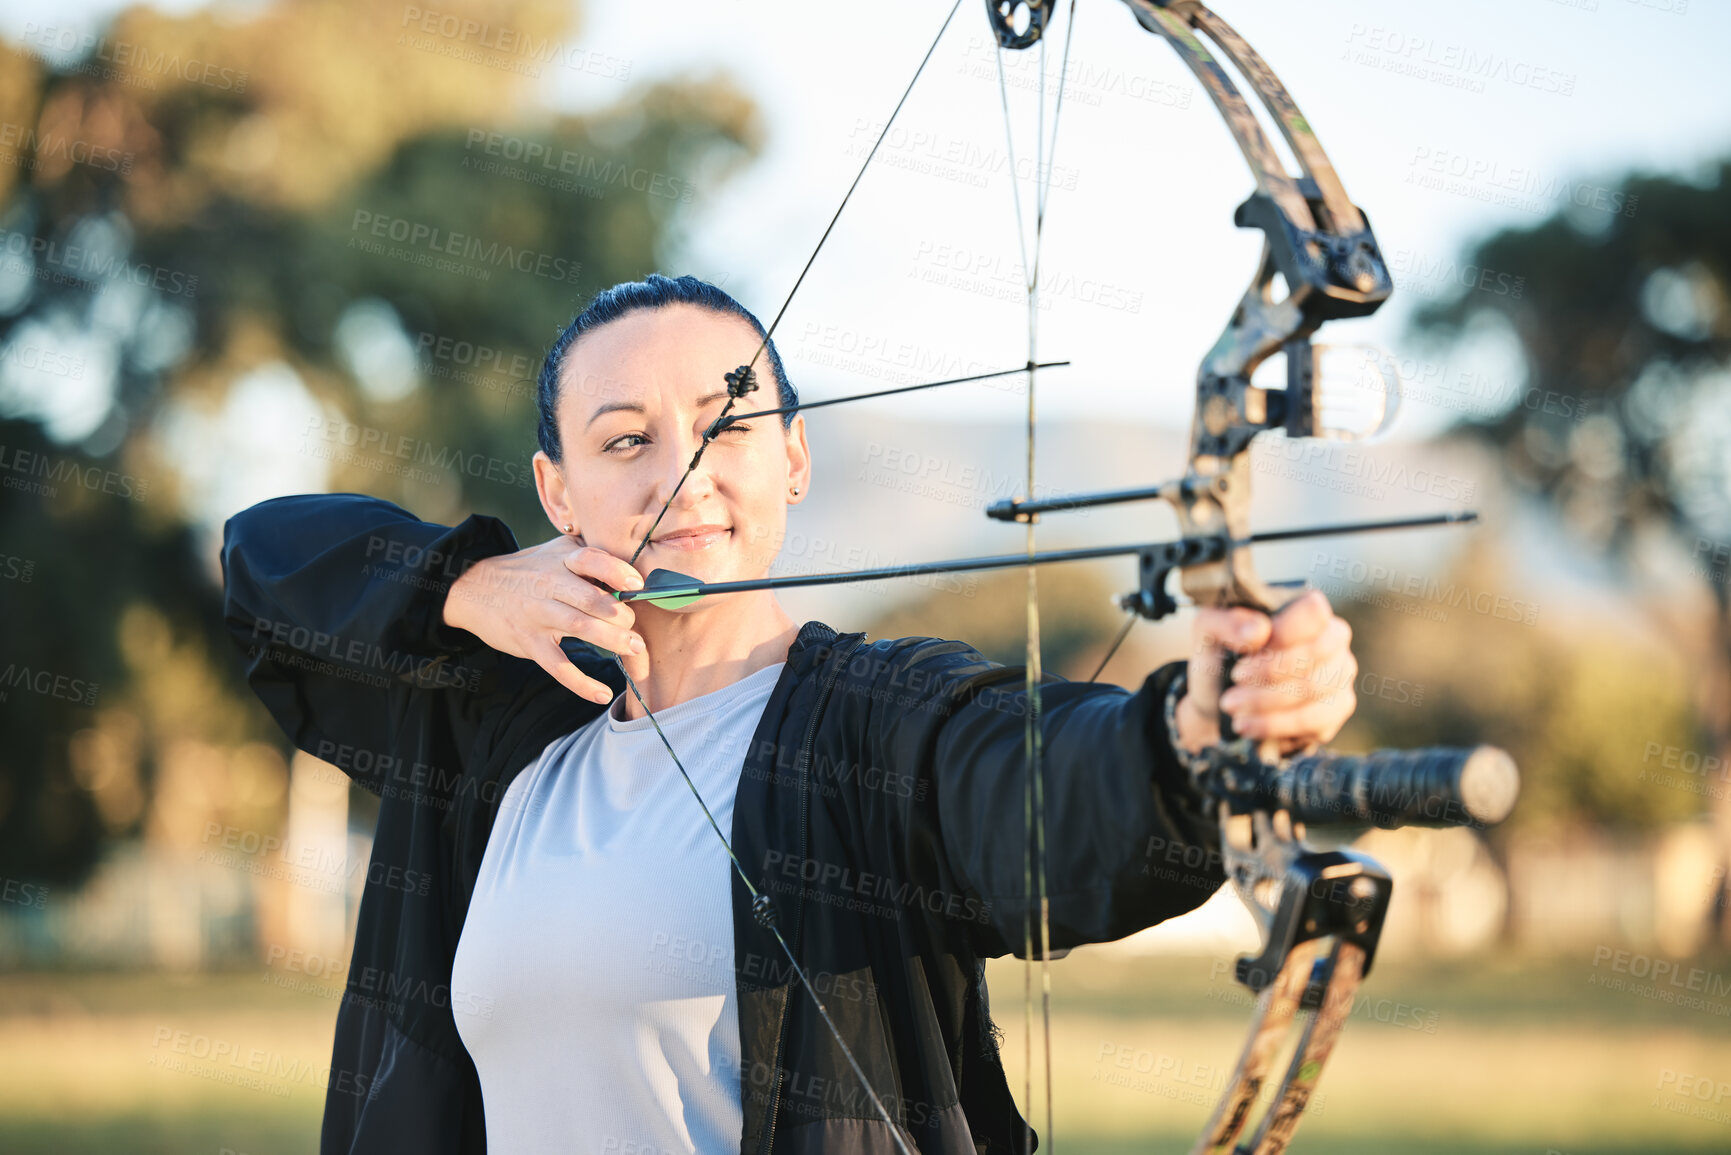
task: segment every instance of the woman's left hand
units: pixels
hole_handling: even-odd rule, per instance
[[[1194,751],[1219,741],[1219,714],[1224,709],[1240,737],[1277,741],[1283,754],[1311,748],[1331,740],[1355,710],[1357,663],[1350,650],[1351,627],[1334,613],[1324,593],[1313,588],[1288,604],[1271,617],[1250,609],[1201,609],[1196,616],[1186,693],[1177,710],[1180,744]],[[1232,687],[1221,695],[1220,670],[1225,649],[1239,655],[1232,671]]]

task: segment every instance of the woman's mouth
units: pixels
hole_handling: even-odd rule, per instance
[[[709,548],[726,540],[731,534],[731,527],[716,525],[700,525],[666,533],[654,539],[654,544],[684,551],[696,551]]]

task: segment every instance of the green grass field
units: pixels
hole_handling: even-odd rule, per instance
[[[1608,970],[1585,959],[1541,964],[1380,967],[1370,977],[1291,1151],[1301,1153],[1442,1155],[1457,1152],[1505,1155],[1731,1152],[1731,1004],[1708,995],[1705,1006],[1680,1006],[1647,989],[1607,988]],[[0,979],[0,1151],[17,1155],[139,1152],[274,1155],[315,1152],[336,1002],[334,981],[264,971],[216,976],[11,974]],[[1082,952],[1053,966],[1055,1141],[1041,1149],[1103,1155],[1185,1153],[1236,1057],[1251,1009],[1217,961],[1163,958],[1131,960]],[[1005,1035],[1004,1057],[1020,1099],[1024,1056],[1021,963],[1002,959],[991,966],[993,1007]]]

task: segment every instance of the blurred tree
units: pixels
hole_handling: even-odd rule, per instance
[[[1522,799],[1508,822],[1491,833],[1497,840],[1515,832],[1585,825],[1624,831],[1650,829],[1700,813],[1702,799],[1680,780],[1667,787],[1640,773],[1648,743],[1687,745],[1694,725],[1685,662],[1618,622],[1599,623],[1585,610],[1521,601],[1503,593],[1510,587],[1509,567],[1476,545],[1447,573],[1408,593],[1364,587],[1329,590],[1338,612],[1354,626],[1354,651],[1359,661],[1358,709],[1338,744],[1343,748],[1458,746],[1489,743],[1508,749],[1522,769]]]
[[[136,804],[105,795],[118,749],[136,747],[140,782],[178,737],[233,743],[279,736],[239,683],[217,613],[208,529],[230,511],[269,494],[252,475],[261,455],[288,461],[304,485],[377,493],[435,521],[492,512],[532,541],[544,519],[527,475],[534,444],[533,378],[546,343],[595,289],[659,268],[682,218],[761,145],[756,110],[725,78],[632,87],[633,62],[579,45],[571,0],[455,0],[428,11],[383,0],[298,0],[245,14],[128,9],[96,36],[33,24],[23,43],[0,45],[0,418],[0,566],[30,564],[29,582],[0,580],[0,667],[89,680],[132,721],[98,716],[85,704],[14,688],[0,705],[0,874],[72,883],[92,863],[103,835],[139,830]],[[543,80],[562,75],[618,96],[612,108],[588,117],[552,116],[535,104]]]
[[[1525,382],[1502,413],[1468,423],[1466,431],[1498,448],[1510,477],[1556,509],[1575,537],[1612,565],[1685,657],[1704,738],[1689,743],[1708,756],[1731,757],[1731,416],[1731,162],[1724,162],[1697,181],[1637,175],[1583,204],[1572,198],[1561,211],[1533,228],[1501,230],[1475,246],[1465,260],[1473,266],[1525,278],[1521,293],[1479,292],[1475,283],[1415,314],[1419,333],[1444,342],[1469,341],[1490,330],[1513,335],[1525,363]],[[1731,787],[1717,779],[1717,813],[1727,860],[1731,862]],[[1714,914],[1724,941],[1731,943],[1730,892],[1722,892]]]

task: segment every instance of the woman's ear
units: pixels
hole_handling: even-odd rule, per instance
[[[811,473],[811,460],[803,414],[795,414],[786,431],[788,463],[788,504],[798,504],[808,492]]]
[[[571,536],[581,530],[566,494],[562,470],[543,450],[537,450],[532,459],[537,494],[544,510],[550,521],[559,532]]]

